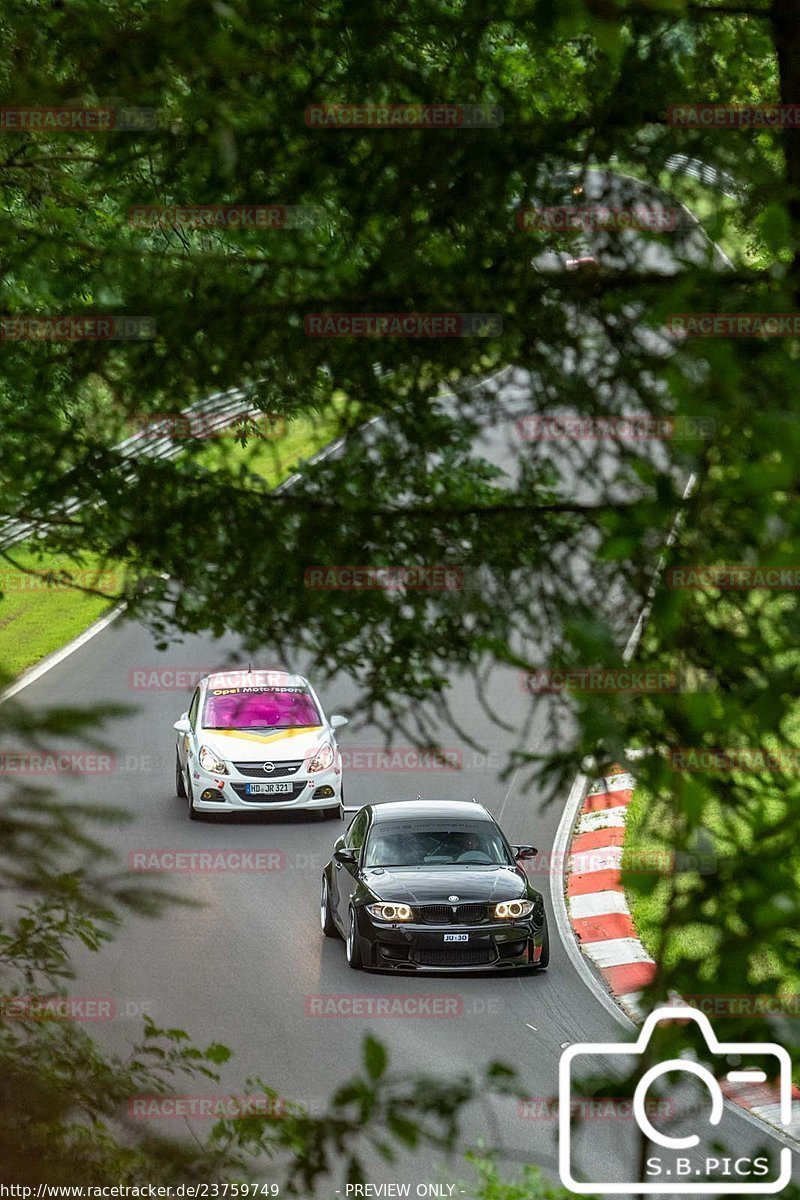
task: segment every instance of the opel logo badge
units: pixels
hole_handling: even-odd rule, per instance
[[[275,768],[275,764],[272,762],[265,762],[263,765],[263,770],[267,773],[271,773]]]
[[[457,895],[453,894],[448,897],[449,902],[455,902],[459,900],[461,898]]]

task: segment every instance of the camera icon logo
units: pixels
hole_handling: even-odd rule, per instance
[[[603,1059],[607,1057],[612,1076],[615,1059],[645,1055],[656,1025],[663,1021],[696,1022],[711,1055],[734,1055],[746,1065],[733,1071],[723,1059],[719,1073],[731,1083],[764,1084],[768,1075],[754,1063],[748,1069],[747,1060],[777,1059],[780,1123],[788,1128],[791,1120],[791,1060],[787,1051],[776,1043],[719,1042],[705,1013],[686,1006],[664,1006],[649,1013],[635,1043],[579,1043],[569,1046],[561,1056],[559,1071],[559,1171],[562,1184],[578,1195],[623,1195],[651,1193],[693,1195],[775,1194],[787,1186],[792,1174],[792,1152],[786,1145],[781,1149],[779,1178],[765,1179],[770,1172],[768,1158],[675,1157],[675,1152],[696,1149],[701,1143],[697,1133],[674,1137],[654,1127],[647,1112],[647,1092],[657,1079],[671,1071],[696,1077],[704,1084],[710,1096],[709,1135],[722,1120],[724,1097],[718,1078],[705,1065],[688,1058],[672,1058],[651,1067],[641,1075],[633,1094],[632,1111],[636,1126],[649,1141],[669,1153],[663,1159],[658,1156],[648,1158],[645,1172],[650,1178],[640,1181],[577,1180],[573,1173],[575,1151],[571,1113],[575,1105],[574,1078],[583,1057],[588,1073],[595,1075],[603,1071]]]

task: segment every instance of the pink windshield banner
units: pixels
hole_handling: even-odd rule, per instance
[[[283,688],[261,688],[247,689],[227,688],[216,694],[213,690],[209,692],[206,701],[203,723],[206,728],[235,729],[276,727],[289,728],[321,725],[320,716],[314,701],[309,693],[299,689]]]

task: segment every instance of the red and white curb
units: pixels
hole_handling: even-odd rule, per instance
[[[636,936],[621,881],[621,862],[626,811],[631,800],[634,783],[633,777],[626,772],[606,778],[585,797],[574,832],[568,856],[567,903],[571,923],[585,954],[594,964],[612,992],[632,1018],[639,1016],[636,1001],[640,990],[651,982],[655,973],[655,964]]]
[[[630,773],[619,770],[601,779],[586,795],[573,830],[567,858],[566,905],[570,924],[585,958],[589,959],[605,983],[609,992],[630,1019],[640,1023],[644,1016],[640,1004],[641,991],[655,978],[656,964],[637,937],[621,880],[621,867],[625,821],[635,782]],[[792,1118],[789,1127],[781,1124],[777,1089],[768,1085],[730,1084],[726,1082],[720,1085],[728,1098],[796,1142],[800,1143],[800,1088],[792,1087]]]

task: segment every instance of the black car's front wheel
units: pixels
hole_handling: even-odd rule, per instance
[[[542,944],[540,957],[537,965],[538,969],[543,970],[548,967],[550,958],[550,950],[549,929],[546,917],[545,916],[543,931]]]
[[[349,911],[349,916],[346,943],[346,948],[347,962],[352,969],[361,969],[363,965],[360,942],[358,935],[355,912],[351,904]]]
[[[334,922],[330,907],[329,887],[327,877],[323,874],[322,881],[320,908],[320,921],[323,934],[327,937],[334,938],[339,936],[339,932]]]

